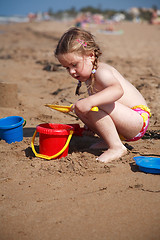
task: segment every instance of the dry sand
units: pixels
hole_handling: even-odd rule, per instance
[[[121,29],[125,32],[120,35],[106,35],[97,31],[97,27],[92,25],[89,29],[96,36],[103,49],[103,59],[115,67],[142,92],[152,112],[149,128],[145,137],[137,142],[129,143],[130,153],[118,161],[107,164],[99,163],[95,159],[101,152],[88,150],[88,147],[98,138],[88,137],[73,137],[71,142],[68,156],[62,159],[47,161],[35,157],[31,148],[31,140],[36,126],[42,123],[82,123],[74,117],[46,108],[43,104],[50,103],[56,103],[67,106],[79,98],[74,95],[76,84],[75,80],[70,77],[63,68],[59,67],[53,53],[58,40],[62,33],[72,25],[68,23],[50,22],[37,22],[33,23],[0,25],[0,83],[17,85],[17,91],[18,105],[16,99],[10,100],[9,95],[7,100],[13,102],[5,106],[0,105],[0,117],[15,115],[21,116],[28,122],[24,128],[24,136],[23,141],[9,144],[2,140],[0,142],[0,161],[1,165],[0,186],[0,240],[7,240],[63,240],[79,239],[94,240],[122,240],[126,239],[133,240],[141,239],[148,240],[160,240],[160,175],[141,173],[132,158],[139,155],[160,156],[160,113],[159,109],[160,97],[160,26],[155,26],[144,23],[140,24],[124,23],[117,25],[117,29]],[[85,88],[83,88],[81,97],[86,96]],[[34,144],[38,146],[38,136]],[[55,71],[46,71],[50,69]]]

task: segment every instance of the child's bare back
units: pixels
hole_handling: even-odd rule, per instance
[[[104,86],[107,86],[107,80],[108,80],[106,76],[109,75],[110,78],[111,74],[112,74],[115,79],[119,82],[123,89],[123,96],[118,100],[117,101],[131,108],[137,105],[146,105],[147,107],[147,104],[145,100],[138,90],[127,80],[113,67],[107,64],[103,63],[99,63],[98,68],[96,74],[97,74],[97,76],[99,71],[103,71],[104,77],[104,83],[100,81],[95,81],[95,89],[99,90],[99,91],[103,90]],[[113,81],[113,79],[109,78],[109,82],[108,85],[110,85],[110,81],[114,82]]]

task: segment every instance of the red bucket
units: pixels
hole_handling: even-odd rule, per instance
[[[69,143],[70,140],[73,133],[73,127],[68,125],[60,124],[44,123],[46,124],[41,124],[36,127],[36,129],[35,136],[37,131],[39,134],[39,152],[41,153],[36,155],[36,156],[48,159],[49,160],[53,158],[55,159],[59,158],[59,159],[68,155]],[[35,154],[35,149],[33,149],[33,139],[32,144],[32,149],[34,152]]]

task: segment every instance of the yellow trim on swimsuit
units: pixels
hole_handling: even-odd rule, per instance
[[[150,118],[151,116],[151,112],[149,108],[147,106],[143,105],[138,105],[131,108],[134,109],[139,108],[149,113]]]
[[[134,109],[133,110],[138,108],[144,111],[146,111],[140,114],[142,117],[145,124],[146,124],[146,123],[148,120],[148,113],[151,118],[151,112],[149,108],[147,106],[143,105],[138,105],[133,107],[130,109]],[[135,137],[134,138],[129,140],[125,139],[122,135],[119,135],[119,136],[122,141],[126,140],[124,141],[133,141],[133,140]],[[145,125],[143,125],[142,129],[143,129]]]
[[[145,123],[148,119],[148,114],[146,113],[142,113],[141,115],[143,119],[143,120]]]

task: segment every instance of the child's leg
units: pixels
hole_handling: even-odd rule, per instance
[[[127,149],[125,147],[122,143],[119,137],[118,133],[114,124],[110,116],[105,113],[105,112],[101,110],[100,109],[98,113],[96,113],[90,112],[87,116],[87,118],[78,114],[77,112],[77,114],[81,120],[93,130],[100,136],[103,138],[106,144],[106,149],[108,145],[108,150],[103,153],[97,160],[104,162],[110,162],[110,161],[118,159],[127,153]]]
[[[127,153],[127,149],[126,148],[122,143],[119,137],[117,130],[113,121],[111,117],[104,112],[100,110],[99,116],[92,116],[94,119],[96,128],[100,134],[101,137],[103,138],[106,145],[107,150],[101,155],[99,156],[97,160],[104,162],[110,162],[110,161],[118,159]]]
[[[126,139],[130,139],[137,135],[139,133],[143,126],[143,119],[141,115],[137,112],[126,106],[118,102],[117,102],[114,104],[106,105],[101,108],[104,112],[108,113],[115,125],[118,133],[124,137]]]
[[[119,137],[118,132],[126,138],[130,138],[136,135],[141,129],[143,124],[143,120],[141,116],[137,113],[131,109],[119,103],[115,103],[117,104],[113,104],[102,106],[99,112],[89,112],[86,116],[82,116],[80,112],[76,112],[79,117],[83,121],[88,125],[87,122],[89,123],[89,127],[96,130],[97,133],[103,138],[105,142],[108,147],[108,150],[103,153],[98,159],[99,160],[103,162],[109,162],[113,160],[117,159],[121,157],[125,154],[127,153],[127,149],[125,147],[122,143]]]

